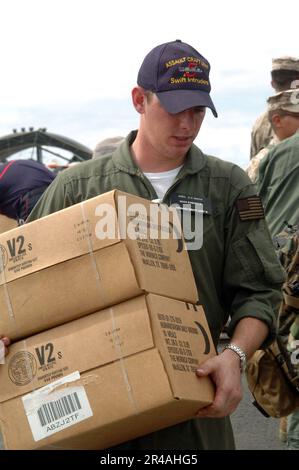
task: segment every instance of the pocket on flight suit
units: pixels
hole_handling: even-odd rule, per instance
[[[262,229],[258,229],[248,233],[244,238],[243,238],[235,242],[233,246],[233,250],[244,270],[244,279],[252,282],[257,281],[261,278],[264,279],[272,284],[282,284],[285,278],[284,272],[278,260],[278,258],[268,232]]]

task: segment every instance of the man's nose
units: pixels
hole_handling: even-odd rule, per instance
[[[194,127],[195,123],[195,117],[194,110],[190,109],[186,109],[188,110],[182,111],[183,112],[179,113],[180,125],[185,128],[190,128]]]

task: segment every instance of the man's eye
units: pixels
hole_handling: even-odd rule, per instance
[[[194,108],[196,113],[201,113],[205,111],[205,107],[201,106],[198,106]]]

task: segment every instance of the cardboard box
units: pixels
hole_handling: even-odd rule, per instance
[[[176,239],[172,234],[179,232],[179,228],[165,222],[165,218],[156,220],[154,211],[158,206],[144,199],[117,191],[111,191],[0,235],[0,333],[8,336],[13,340],[28,336],[147,292],[150,292],[195,303],[197,299],[197,291],[188,255],[181,239]]]
[[[216,354],[202,307],[155,295],[144,295],[47,331],[12,345],[5,365],[0,368],[0,421],[6,449],[36,449],[40,448],[95,449],[105,448],[177,423],[193,417],[197,410],[213,401],[214,389],[209,377],[197,378],[194,372],[201,362]]]
[[[2,214],[0,214],[0,234],[7,231],[17,227],[17,221]]]

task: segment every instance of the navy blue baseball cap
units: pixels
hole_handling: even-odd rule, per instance
[[[209,94],[211,89],[209,78],[210,66],[209,62],[191,46],[179,40],[177,40],[157,46],[148,53],[143,62],[138,73],[137,84],[143,88],[151,91],[155,93],[166,111],[172,114],[178,113],[192,107],[200,106],[207,107],[211,109],[215,117],[218,117],[217,112]]]

